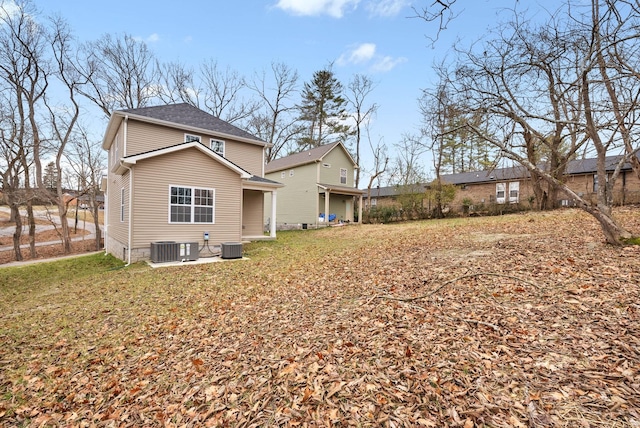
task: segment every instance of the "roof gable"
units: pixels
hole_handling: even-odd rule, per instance
[[[320,146],[304,151],[292,154],[291,155],[276,159],[268,163],[265,167],[265,173],[270,173],[307,164],[322,161],[330,152],[338,147],[343,151],[355,168],[357,168],[357,164],[341,142],[336,142],[334,143]]]
[[[238,173],[243,178],[247,179],[252,177],[252,174],[251,174],[242,168],[203,145],[197,142],[188,142],[142,153],[126,157],[122,159],[122,164],[118,167],[124,170],[125,167],[130,167],[142,160],[173,153],[187,149],[194,148],[200,151],[205,155],[217,161],[228,168]],[[122,173],[125,171],[116,171],[116,173]]]
[[[267,146],[268,144],[252,134],[187,103],[181,103],[113,111],[109,122],[103,143],[103,148],[108,149],[120,123],[125,117],[133,119],[186,130],[202,131],[215,135],[260,145]]]

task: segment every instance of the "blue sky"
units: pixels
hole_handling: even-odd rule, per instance
[[[80,41],[94,40],[106,33],[117,34],[128,33],[145,41],[161,61],[177,61],[196,66],[208,59],[215,59],[221,67],[229,67],[248,77],[257,71],[268,68],[273,61],[283,62],[299,72],[302,83],[310,80],[314,72],[333,62],[333,70],[344,86],[355,73],[368,74],[377,84],[367,101],[379,104],[379,111],[370,128],[373,140],[383,139],[390,148],[401,139],[403,133],[417,133],[420,125],[417,101],[422,89],[435,83],[432,65],[443,58],[455,40],[460,39],[468,43],[478,38],[499,19],[498,15],[505,6],[513,6],[515,0],[459,0],[455,5],[460,13],[434,45],[426,36],[436,36],[437,25],[408,17],[415,15],[412,5],[418,8],[433,4],[432,0],[415,1],[397,0],[291,0],[207,1],[199,0],[167,1],[111,0],[107,2],[88,2],[84,0],[34,0],[37,7],[44,13],[56,13],[65,18]],[[370,159],[365,152],[361,164],[365,169],[370,167]],[[530,1],[529,8],[539,8],[539,2]],[[553,8],[555,1],[545,0]]]

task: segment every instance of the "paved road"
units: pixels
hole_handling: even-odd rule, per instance
[[[72,238],[72,241],[90,240],[95,238],[95,226],[92,222],[86,221],[86,222],[79,218],[78,227],[86,229],[89,233],[82,236]],[[38,219],[46,221],[54,221],[58,225],[60,225],[60,219],[57,214],[57,210],[51,211],[51,217],[49,218],[46,211],[41,210],[39,211],[34,211],[34,215]],[[0,227],[0,237],[12,236],[15,230],[15,226],[11,226],[7,227]],[[49,230],[54,228],[54,225],[50,224],[46,225],[36,225],[36,233],[43,231]],[[36,246],[42,246],[59,244],[60,240],[44,242],[36,243]],[[6,246],[0,246],[0,251],[13,251],[13,245],[8,245]],[[75,222],[75,218],[73,217],[67,219],[70,227],[74,228]],[[10,213],[10,209],[5,206],[0,206],[0,211],[7,213]],[[23,233],[28,235],[28,225],[23,225]],[[20,248],[29,248],[29,244],[23,244]],[[22,217],[26,216],[26,211],[22,210],[21,213]],[[81,212],[78,217],[82,217]]]

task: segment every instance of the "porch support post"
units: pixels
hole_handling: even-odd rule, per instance
[[[362,220],[363,206],[362,207],[363,201],[363,196],[361,193],[359,197],[358,210],[358,222],[356,223],[362,224]]]
[[[274,189],[271,193],[271,212],[270,233],[270,237],[272,238],[276,238],[276,205],[277,193]]]
[[[326,189],[325,192],[325,207],[324,211],[325,215],[324,219],[325,225],[329,226],[328,225],[329,221],[330,197],[330,190]]]

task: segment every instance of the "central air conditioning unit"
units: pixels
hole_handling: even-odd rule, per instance
[[[193,261],[198,260],[199,256],[198,242],[186,242],[179,244],[179,259],[177,260],[184,261]]]
[[[156,242],[152,242],[151,245],[150,257],[152,262],[157,263],[175,261],[179,261],[179,244],[174,241],[160,241]]]
[[[231,259],[242,258],[242,243],[234,242],[227,242],[221,244],[221,259]]]

